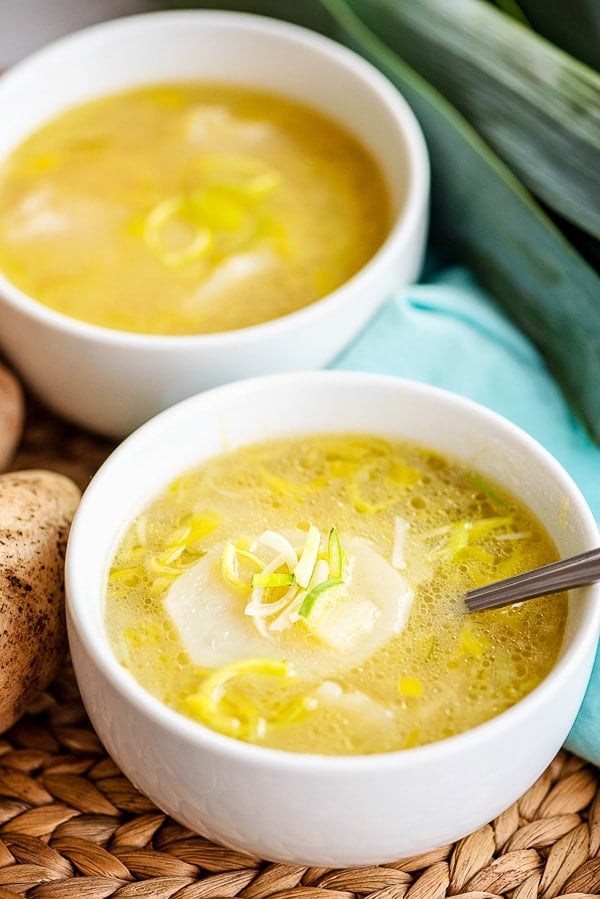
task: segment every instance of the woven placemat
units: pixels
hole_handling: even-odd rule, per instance
[[[600,771],[564,750],[523,797],[499,817],[463,840],[419,856],[378,866],[334,870],[275,864],[218,846],[178,825],[136,790],[107,755],[85,714],[69,664],[26,716],[0,738],[0,899],[18,895],[43,899],[90,899],[147,897],[187,899],[396,899],[498,899],[554,899],[565,896],[575,899],[600,895]],[[114,445],[57,419],[28,397],[26,429],[12,468],[44,467],[65,473],[83,488]]]

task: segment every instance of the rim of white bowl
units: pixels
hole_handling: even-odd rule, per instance
[[[566,469],[534,438],[507,418],[476,402],[446,389],[404,378],[361,372],[321,370],[261,376],[216,387],[181,401],[150,419],[122,442],[105,461],[87,487],[75,516],[69,538],[65,563],[68,613],[94,662],[120,693],[144,714],[172,732],[227,756],[249,761],[260,766],[312,771],[317,769],[331,776],[353,770],[386,769],[418,764],[461,754],[464,747],[490,742],[508,723],[526,719],[546,698],[547,692],[579,666],[578,657],[583,650],[591,652],[597,644],[600,627],[600,583],[583,589],[589,596],[588,607],[579,627],[577,636],[541,683],[514,705],[489,720],[466,731],[426,745],[383,753],[351,755],[327,755],[316,753],[297,753],[250,744],[221,734],[169,708],[144,688],[118,663],[105,633],[100,636],[86,615],[84,596],[89,597],[90,589],[83,572],[77,570],[78,543],[91,539],[84,531],[93,532],[93,507],[97,496],[104,492],[103,478],[111,476],[111,470],[126,465],[129,453],[154,438],[154,434],[169,426],[170,421],[200,415],[194,408],[214,402],[215,398],[246,394],[269,387],[272,382],[298,384],[315,391],[324,380],[347,384],[349,390],[358,383],[410,391],[418,395],[433,395],[480,419],[482,429],[488,426],[535,455],[569,495],[577,499],[578,517],[592,547],[598,545],[600,530],[583,494]],[[116,529],[104,554],[108,560],[114,547]]]
[[[389,257],[395,256],[398,245],[404,244],[419,227],[429,203],[430,175],[429,156],[424,136],[415,114],[402,94],[380,70],[359,54],[331,38],[296,24],[257,14],[224,10],[183,10],[161,10],[128,16],[89,26],[52,42],[20,61],[0,76],[0,96],[5,89],[14,90],[20,79],[27,79],[40,63],[74,44],[155,21],[157,27],[168,21],[207,24],[236,23],[251,31],[267,31],[284,39],[307,45],[323,55],[332,57],[344,69],[363,79],[392,114],[400,128],[410,171],[404,200],[382,245],[358,271],[332,292],[293,312],[255,325],[221,332],[184,335],[156,335],[108,328],[71,317],[42,304],[16,286],[0,272],[0,294],[6,302],[48,326],[86,341],[143,350],[169,351],[176,347],[227,346],[245,342],[256,334],[276,337],[304,320],[319,316],[324,308],[344,307],[348,292],[367,289],[371,276],[387,266]]]

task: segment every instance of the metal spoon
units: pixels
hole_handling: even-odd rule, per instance
[[[590,584],[600,580],[600,547],[572,557],[482,587],[467,591],[465,601],[469,612],[502,607],[531,598],[563,591],[571,588]]]

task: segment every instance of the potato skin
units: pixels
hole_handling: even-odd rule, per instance
[[[0,362],[0,472],[5,470],[9,465],[22,434],[24,419],[25,407],[23,391],[17,378],[5,367]]]
[[[23,714],[27,707],[48,684],[55,674],[66,652],[66,632],[64,610],[64,559],[69,528],[81,495],[79,488],[67,477],[51,471],[31,470],[0,474],[0,732],[5,731]]]

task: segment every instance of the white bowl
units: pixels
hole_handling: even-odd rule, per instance
[[[0,347],[36,393],[56,412],[83,425],[114,436],[122,436],[160,410],[193,393],[238,378],[286,370],[317,368],[327,363],[351,340],[394,287],[414,280],[421,268],[427,222],[429,179],[428,159],[422,133],[409,107],[391,83],[364,59],[334,42],[308,30],[264,17],[225,12],[177,11],[134,16],[95,26],[63,39],[23,61],[0,78],[0,162],[34,130],[66,109],[100,95],[148,83],[188,80],[228,81],[277,92],[308,104],[338,121],[363,142],[379,163],[391,197],[393,225],[384,245],[356,275],[328,296],[299,311],[261,325],[217,334],[190,336],[149,336],[105,329],[67,317],[34,301],[0,275]]]
[[[459,839],[495,817],[520,797],[546,768],[568,734],[582,700],[595,655],[600,625],[600,586],[572,591],[566,635],[557,664],[539,687],[507,711],[466,733],[423,747],[371,756],[337,757],[290,753],[249,745],[221,735],[175,713],[145,691],[117,662],[105,633],[103,615],[107,571],[115,548],[134,516],[178,474],[217,453],[258,440],[313,432],[358,431],[413,440],[463,460],[521,497],[544,524],[563,556],[598,546],[598,528],[586,502],[566,472],[540,445],[511,423],[476,404],[436,388],[384,376],[336,372],[308,372],[268,376],[223,386],[189,399],[164,412],[128,438],[105,463],[85,493],[72,526],[66,560],[67,615],[71,652],[79,686],[93,725],[115,761],[136,786],[172,817],[208,838],[268,859],[334,867],[379,863],[420,853]]]

